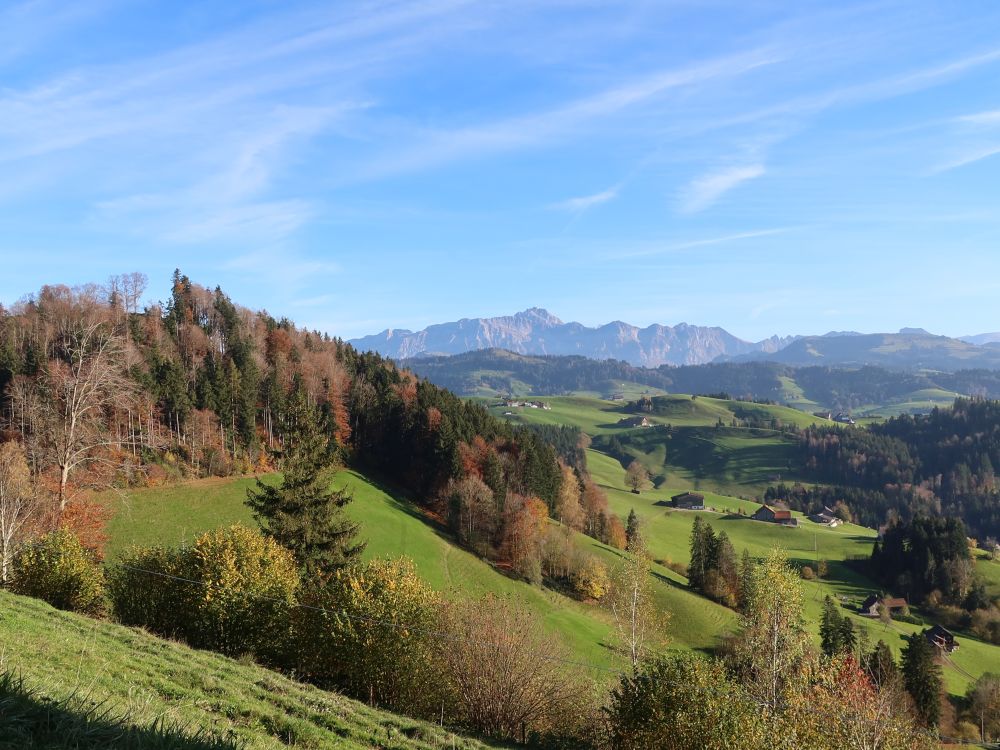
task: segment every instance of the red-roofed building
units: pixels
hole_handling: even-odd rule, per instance
[[[751,519],[791,526],[797,526],[797,519],[793,517],[790,510],[786,510],[773,508],[763,503],[760,508],[751,516]]]

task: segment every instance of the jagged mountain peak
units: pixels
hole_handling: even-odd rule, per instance
[[[542,307],[532,307],[512,315],[489,318],[465,318],[455,322],[432,325],[421,331],[411,332],[404,329],[388,329],[379,334],[352,340],[352,344],[361,350],[372,350],[395,359],[407,359],[430,354],[455,354],[492,348],[505,349],[521,354],[580,355],[596,359],[620,359],[639,366],[654,367],[665,364],[676,365],[707,363],[719,357],[775,351],[795,338],[774,336],[761,342],[749,342],[734,336],[721,328],[680,323],[674,326],[654,324],[641,328],[619,319],[593,328],[577,322],[566,323]]]

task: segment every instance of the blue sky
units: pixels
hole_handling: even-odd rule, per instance
[[[7,304],[44,283],[81,283],[136,269],[149,274],[151,299],[164,298],[175,266],[205,285],[221,284],[236,301],[345,337],[542,305],[566,320],[716,324],[746,338],[847,329],[878,331],[913,325],[952,335],[1000,330],[1000,5],[993,0],[870,2],[663,0],[648,2],[499,1],[158,3],[133,0],[34,0],[0,4],[0,296]]]

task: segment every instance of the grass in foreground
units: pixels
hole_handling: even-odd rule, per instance
[[[151,636],[145,632],[53,609],[43,602],[0,591],[0,673],[10,673],[24,679],[0,685],[0,747],[89,750],[99,748],[169,748],[173,750],[212,750],[234,746],[263,750],[283,747],[406,750],[464,749],[479,750],[496,746],[459,736],[437,726],[373,709],[339,695],[301,684],[268,670]],[[33,744],[18,743],[29,728]]]

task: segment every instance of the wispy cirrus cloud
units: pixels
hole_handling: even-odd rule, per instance
[[[594,125],[665,95],[669,92],[707,84],[712,81],[731,80],[782,61],[783,57],[772,50],[752,50],[696,63],[633,76],[601,91],[564,102],[555,107],[461,128],[405,133],[414,145],[377,159],[363,168],[359,176],[368,180],[424,169],[462,159],[473,158],[546,144],[558,137],[574,134],[578,136]]]
[[[565,211],[577,214],[582,213],[596,206],[613,201],[616,197],[617,199],[620,189],[617,185],[606,190],[593,194],[571,198],[551,204],[549,207],[554,210]]]
[[[681,192],[679,202],[679,210],[683,213],[693,213],[705,210],[722,198],[725,194],[746,182],[762,176],[767,172],[763,164],[750,164],[746,165],[729,167],[718,171],[714,171],[698,177],[691,181]]]

